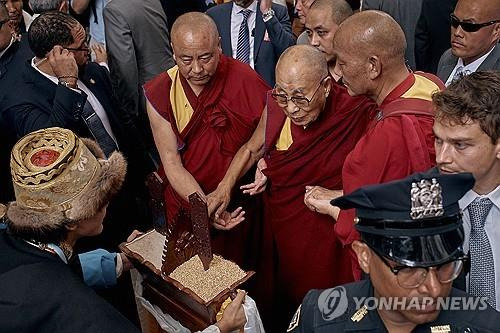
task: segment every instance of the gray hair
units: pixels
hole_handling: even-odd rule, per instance
[[[35,14],[40,14],[47,11],[56,10],[60,7],[61,3],[66,1],[68,0],[29,0],[29,5]]]

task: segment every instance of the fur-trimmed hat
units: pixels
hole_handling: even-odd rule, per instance
[[[13,148],[11,155],[11,170],[16,200],[8,205],[7,212],[9,227],[14,231],[23,231],[32,230],[40,232],[53,230],[63,225],[66,220],[79,221],[94,216],[111,198],[121,188],[126,172],[126,160],[120,152],[113,152],[107,160],[97,143],[91,140],[78,138],[71,130],[54,127],[33,132],[20,139]]]

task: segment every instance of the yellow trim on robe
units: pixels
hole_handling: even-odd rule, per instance
[[[439,86],[432,81],[425,77],[417,74],[414,74],[415,81],[411,88],[400,97],[407,98],[414,98],[426,100],[431,101],[432,99],[432,93],[440,90]]]
[[[172,81],[170,92],[170,101],[176,122],[177,128],[180,134],[182,132],[189,122],[192,116],[194,111],[187,98],[181,83],[180,79],[180,75],[178,70],[178,66],[175,66],[170,69],[167,72]]]
[[[292,145],[293,141],[291,130],[291,121],[289,117],[287,117],[281,130],[280,135],[276,143],[276,149],[279,151],[283,151],[288,150],[291,145]]]

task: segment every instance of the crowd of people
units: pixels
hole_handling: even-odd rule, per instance
[[[163,180],[166,223],[175,224],[181,211],[189,207],[189,196],[197,191],[207,203],[213,252],[257,273],[247,287],[269,332],[329,332],[334,331],[423,332],[497,332],[500,315],[500,228],[494,225],[500,217],[500,0],[393,0],[300,0],[290,1],[250,0],[218,1],[204,0],[0,0],[0,204],[0,272],[0,323],[4,332],[136,332],[140,326],[130,276],[131,262],[117,249],[120,243],[154,227],[147,178],[153,172]],[[205,332],[229,332],[245,327],[245,293],[240,292],[219,321]],[[356,302],[361,297],[416,299],[419,306],[410,309],[406,301],[389,309]],[[451,309],[438,306],[438,299],[480,299],[484,307]]]

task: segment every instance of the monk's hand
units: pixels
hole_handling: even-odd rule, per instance
[[[263,170],[267,168],[267,164],[263,158],[262,158],[258,161],[257,165],[257,169],[256,169],[254,182],[249,184],[243,185],[240,188],[245,194],[254,195],[261,193],[266,189],[267,181],[267,176],[264,175],[262,171]]]
[[[245,211],[241,208],[243,207],[239,207],[231,213],[225,211],[218,217],[220,218],[215,219],[213,224],[216,229],[223,230],[230,230],[245,220]]]
[[[215,191],[207,195],[207,199],[208,215],[210,216],[214,215],[214,220],[218,220],[226,209],[231,199],[231,188],[223,183],[221,182],[217,187]]]
[[[272,0],[261,0],[260,3],[260,9],[262,13],[266,13],[270,8],[271,10]]]
[[[307,207],[311,210],[321,214],[329,215],[337,220],[340,209],[337,207],[331,205],[330,201],[339,197],[343,195],[343,191],[337,190],[331,190],[324,188],[320,186],[306,186],[306,192],[304,198],[304,202]]]

